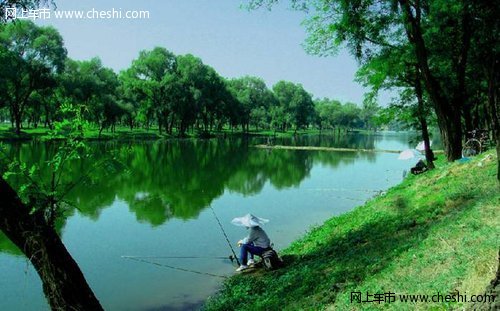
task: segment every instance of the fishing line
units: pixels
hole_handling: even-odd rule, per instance
[[[338,191],[353,192],[357,192],[376,193],[383,191],[381,190],[361,189],[355,189],[337,188],[307,188],[304,190],[313,191],[326,191],[324,192],[331,191]]]
[[[231,255],[226,257],[218,256],[120,256],[123,258],[132,258],[151,259],[216,259],[225,260],[230,259],[228,260],[233,261],[234,259],[233,255]]]
[[[222,231],[229,246],[238,265],[241,265],[237,256],[226,233],[220,221],[211,205],[209,205],[209,207],[212,211],[212,212],[218,223],[218,224]]]
[[[188,269],[159,263],[142,259],[136,257],[126,256],[122,256],[122,258],[133,260],[139,262],[146,263],[157,266],[185,272],[188,272],[196,274],[209,276],[227,279],[229,277],[221,275],[220,275],[204,272]]]

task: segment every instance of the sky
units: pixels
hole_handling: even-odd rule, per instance
[[[40,24],[54,26],[63,36],[69,57],[79,60],[86,60],[96,56],[100,57],[104,65],[118,71],[129,67],[133,59],[137,58],[139,51],[151,49],[157,46],[164,47],[176,54],[193,54],[215,69],[222,76],[232,78],[248,75],[261,77],[270,88],[281,79],[302,84],[306,90],[316,98],[326,97],[361,104],[366,89],[353,81],[358,64],[346,51],[340,51],[337,56],[321,57],[307,54],[302,46],[307,35],[305,29],[301,24],[305,17],[304,13],[291,10],[286,3],[275,7],[270,11],[266,9],[251,11],[241,8],[245,1],[231,0],[145,0],[141,1],[93,0],[88,1],[72,0],[55,0],[58,10],[78,10],[87,11],[114,10],[124,12],[130,10],[149,11],[149,19],[56,19],[52,12],[50,19],[36,20]],[[386,95],[382,95],[379,100],[383,106],[390,98]]]

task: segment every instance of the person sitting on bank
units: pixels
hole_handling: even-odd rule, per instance
[[[421,158],[416,164],[415,166],[411,168],[411,173],[415,175],[421,174],[422,173],[428,170],[428,168],[424,161]]]
[[[257,217],[251,214],[244,215],[246,216],[234,218],[231,223],[238,226],[245,226],[249,231],[249,235],[237,243],[240,248],[240,267],[235,271],[239,272],[249,268],[250,265],[254,264],[254,255],[261,256],[265,251],[270,249],[271,242],[267,234],[261,227],[263,224],[269,222],[269,220]],[[250,254],[250,260],[248,258]]]

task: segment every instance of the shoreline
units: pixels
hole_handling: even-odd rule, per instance
[[[268,130],[250,131],[249,132],[225,130],[219,131],[211,131],[208,133],[192,133],[182,136],[164,134],[160,135],[157,129],[153,128],[149,130],[141,129],[132,129],[120,127],[113,133],[107,131],[102,133],[100,137],[98,134],[98,129],[92,129],[85,133],[85,140],[92,141],[116,141],[139,140],[185,139],[201,139],[251,137],[285,138],[289,137],[309,135],[325,135],[329,136],[338,135],[351,135],[355,134],[376,135],[383,133],[393,133],[390,131],[373,131],[363,130],[347,131],[327,130],[309,129],[296,131],[292,130],[284,132],[276,132]],[[0,125],[0,141],[9,142],[14,142],[18,141],[23,142],[35,140],[54,140],[63,139],[64,137],[53,138],[48,136],[50,130],[44,127],[23,129],[20,135],[15,134],[12,128]],[[399,134],[405,132],[393,132]]]
[[[343,148],[327,147],[305,146],[297,146],[275,145],[260,145],[254,145],[253,148],[264,149],[270,149],[293,150],[300,150],[319,151],[323,151],[346,152],[367,152],[371,153],[375,152],[388,153],[399,153],[404,150],[396,150],[374,149],[364,149],[360,148],[356,149],[352,148]],[[434,153],[439,154],[444,154],[444,150],[433,150]]]
[[[207,299],[205,310],[314,309],[335,309],[370,308],[371,304],[360,304],[350,302],[350,293],[355,292],[370,294],[390,291],[395,293],[418,294],[452,293],[457,292],[478,295],[485,293],[497,270],[500,228],[500,220],[497,216],[500,192],[490,191],[498,186],[496,179],[496,153],[492,150],[481,155],[466,163],[437,161],[437,168],[424,174],[409,177],[383,194],[345,214],[330,218],[279,252],[285,261],[286,267],[271,272],[259,271],[231,277],[216,295]],[[384,308],[395,310],[419,308],[463,308],[472,307],[472,303],[411,303],[398,301],[390,304],[385,303]]]

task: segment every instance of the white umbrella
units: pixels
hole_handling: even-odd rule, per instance
[[[240,217],[235,218],[230,222],[233,224],[237,226],[252,227],[260,226],[268,222],[270,220],[257,217],[251,214],[247,214],[247,215]]]
[[[416,158],[421,156],[421,154],[416,150],[412,149],[408,149],[401,152],[398,157],[398,160],[406,160]]]
[[[424,152],[425,150],[425,146],[424,141],[422,141],[414,148],[417,150],[421,152]],[[432,141],[429,141],[430,146],[432,146]]]

